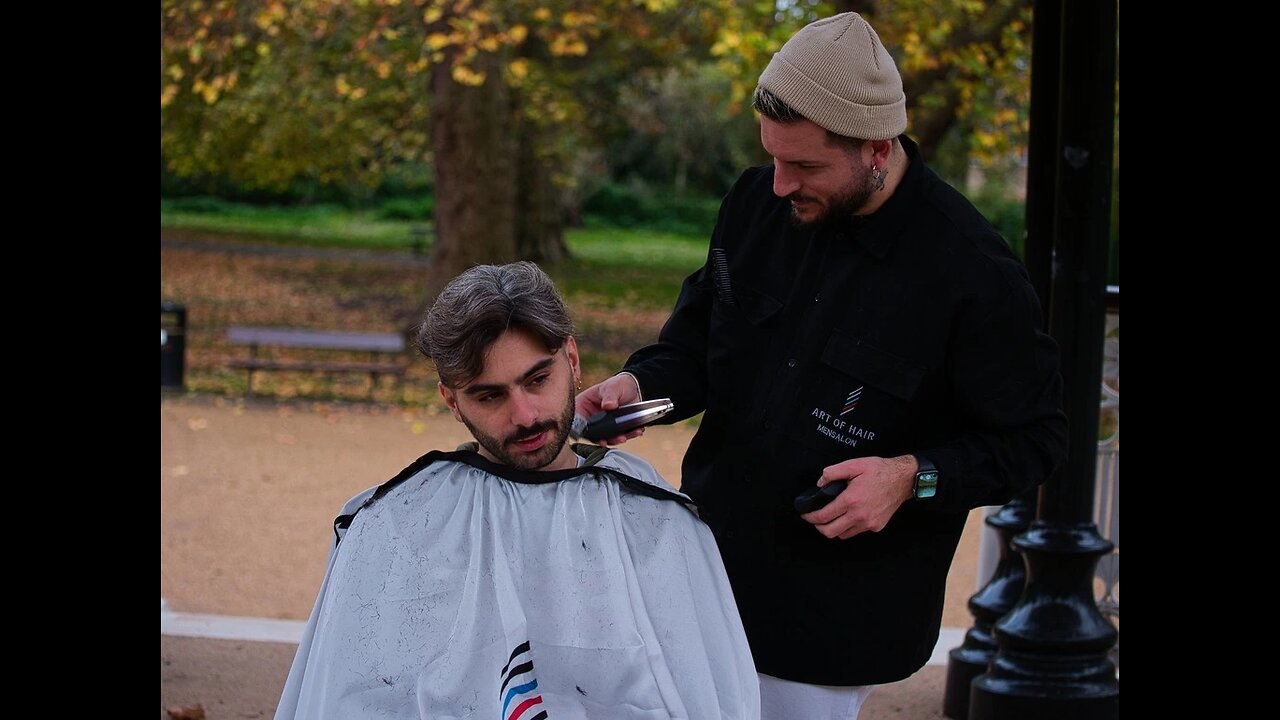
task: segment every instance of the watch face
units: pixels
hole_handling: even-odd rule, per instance
[[[915,494],[916,499],[925,499],[935,497],[939,475],[938,471],[934,470],[929,471],[924,471],[916,473]]]

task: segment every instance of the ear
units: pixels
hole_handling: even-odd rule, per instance
[[[456,421],[462,422],[462,418],[458,409],[456,394],[442,383],[438,382],[438,389],[441,395]]]
[[[580,361],[576,340],[571,336],[565,340],[564,349],[571,367],[573,384],[577,384],[581,376]]]
[[[870,166],[878,168],[884,168],[888,163],[892,152],[893,140],[874,140],[868,141],[864,144],[864,148],[868,149],[870,153]]]

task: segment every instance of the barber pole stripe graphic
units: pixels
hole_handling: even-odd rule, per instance
[[[503,700],[502,720],[545,720],[549,717],[546,712],[537,707],[542,703],[542,697],[536,692],[538,684],[533,674],[533,665],[530,653],[530,645],[527,640],[513,650],[506,665],[501,670],[502,683],[500,694]]]
[[[845,404],[839,415],[842,416],[850,412],[855,409],[865,386],[862,386],[851,392],[846,399]]]

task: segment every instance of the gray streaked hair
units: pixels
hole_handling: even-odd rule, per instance
[[[793,108],[768,89],[758,85],[755,90],[752,97],[752,107],[764,117],[779,123],[786,124],[809,119]],[[844,136],[826,129],[827,140],[831,143],[839,146],[851,152],[861,148],[866,140]]]
[[[515,329],[526,331],[537,339],[551,352],[559,350],[574,331],[564,303],[549,276],[534,263],[522,261],[504,265],[478,265],[467,270],[448,283],[427,312],[415,338],[416,347],[435,364],[440,381],[447,387],[457,388],[467,384],[483,373],[486,351],[506,330]]]
[[[780,123],[789,123],[807,119],[772,92],[763,87],[758,85],[753,93],[752,102],[753,108],[763,116]]]

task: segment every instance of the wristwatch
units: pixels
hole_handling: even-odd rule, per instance
[[[939,472],[932,461],[918,454],[914,456],[918,463],[918,468],[914,476],[913,495],[916,500],[926,500],[932,498],[936,495],[939,478]]]

